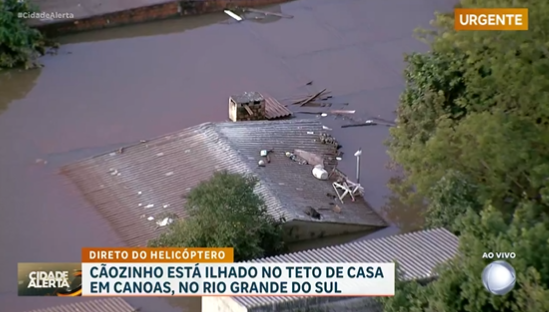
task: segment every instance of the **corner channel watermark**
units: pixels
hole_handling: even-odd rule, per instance
[[[50,20],[61,20],[74,19],[75,17],[73,13],[50,12],[19,12],[18,14],[18,18],[23,19],[38,19],[43,21]]]

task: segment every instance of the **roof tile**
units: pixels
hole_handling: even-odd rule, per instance
[[[34,310],[28,312],[133,312],[138,311],[131,306],[125,301],[121,298],[115,297],[117,298],[112,298],[93,300],[56,306],[54,307]]]
[[[404,274],[404,280],[420,280],[434,277],[433,270],[439,265],[451,259],[457,254],[459,241],[455,235],[445,229],[433,229],[376,239],[366,240],[345,244],[287,254],[273,257],[254,260],[249,262],[270,263],[282,263],[286,262],[299,263],[321,263],[325,262],[344,263],[380,263],[397,261]],[[302,300],[307,297],[257,297],[233,297],[233,299],[243,306],[248,308],[273,305],[294,300]]]
[[[76,184],[83,194],[108,220],[129,246],[140,246],[158,235],[163,229],[154,222],[173,214],[185,218],[184,195],[200,182],[208,179],[217,170],[228,170],[232,172],[254,174],[261,179],[257,190],[264,198],[270,213],[276,217],[284,216],[288,220],[319,221],[306,214],[306,208],[313,207],[322,214],[322,221],[382,227],[386,225],[383,219],[362,200],[341,204],[341,213],[333,212],[334,201],[326,195],[334,190],[330,182],[317,180],[311,175],[312,166],[299,164],[286,157],[284,153],[300,149],[322,156],[330,164],[336,164],[334,146],[320,143],[318,138],[323,131],[322,124],[314,120],[282,120],[227,123],[207,123],[121,149],[121,153],[114,152],[84,160],[64,167],[61,171]],[[271,162],[264,167],[257,167],[262,149],[273,150],[270,157]]]

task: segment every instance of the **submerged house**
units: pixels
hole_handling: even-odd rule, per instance
[[[62,173],[72,180],[84,196],[111,224],[128,246],[145,246],[149,240],[158,236],[169,221],[167,216],[186,217],[184,195],[201,182],[210,178],[215,171],[222,170],[239,173],[256,175],[260,181],[257,191],[265,199],[269,213],[276,217],[284,216],[286,220],[285,232],[289,243],[323,237],[362,232],[367,233],[385,227],[386,223],[360,196],[353,200],[348,196],[341,200],[335,195],[334,183],[345,184],[346,177],[337,170],[337,143],[323,128],[322,124],[314,120],[281,120],[277,121],[262,121],[206,123],[95,157],[62,167]],[[331,175],[323,180],[315,178],[312,173],[313,165],[320,162]]]
[[[377,263],[397,261],[403,274],[401,278],[405,281],[429,281],[436,278],[435,268],[457,255],[459,242],[458,237],[443,228],[391,236],[377,239],[366,240],[323,248],[304,251],[250,261],[254,263],[320,263],[324,262],[331,263]],[[281,312],[304,311],[349,312],[383,312],[382,308],[374,298],[331,297],[259,296],[236,297],[202,297],[202,312],[209,312]]]

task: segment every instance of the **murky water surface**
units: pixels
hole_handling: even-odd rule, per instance
[[[274,18],[236,23],[219,14],[81,34],[61,39],[64,44],[58,55],[43,57],[44,69],[0,74],[0,245],[3,250],[0,254],[0,305],[3,311],[17,312],[67,302],[53,298],[16,298],[16,263],[27,261],[80,261],[80,247],[122,244],[108,224],[78,194],[74,187],[58,174],[59,166],[133,142],[209,121],[227,120],[227,96],[244,91],[261,91],[282,99],[327,88],[332,92],[334,105],[348,103],[344,108],[358,111],[353,117],[364,120],[373,117],[391,120],[403,83],[401,76],[403,53],[424,50],[423,46],[412,38],[413,28],[428,24],[433,11],[451,8],[451,1],[427,0],[405,1],[303,0],[272,8],[296,16],[292,19]],[[418,212],[397,206],[392,209],[383,208],[389,194],[385,186],[391,174],[385,167],[388,159],[383,144],[388,135],[388,128],[383,126],[341,129],[341,125],[348,122],[327,117],[324,121],[343,145],[346,155],[341,165],[342,171],[352,174],[355,168],[354,150],[363,149],[361,179],[369,203],[379,211],[386,210],[396,225],[373,235],[380,236],[412,228],[418,223]],[[145,312],[182,311],[199,311],[199,299],[130,299]],[[308,89],[303,86],[310,80],[315,81]]]

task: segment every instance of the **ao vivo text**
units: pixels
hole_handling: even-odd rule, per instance
[[[516,258],[516,254],[513,252],[484,252],[482,258],[485,259],[512,259]]]

